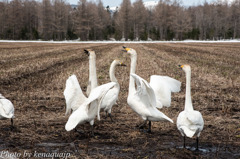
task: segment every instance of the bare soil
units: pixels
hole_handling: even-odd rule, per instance
[[[71,153],[70,158],[185,158],[240,158],[240,50],[240,43],[172,43],[150,44],[68,44],[21,43],[0,43],[0,93],[13,102],[15,109],[14,129],[10,131],[10,120],[0,120],[0,159],[3,151],[22,154],[22,159],[24,152],[32,153],[31,158],[36,158],[33,153]],[[141,131],[136,126],[143,122],[131,109],[127,104],[130,63],[130,58],[122,51],[122,45],[133,48],[138,52],[137,74],[147,80],[154,74],[170,76],[182,82],[181,92],[173,94],[171,107],[160,109],[176,122],[177,115],[184,109],[185,93],[185,73],[178,68],[178,64],[189,64],[192,68],[192,97],[194,108],[202,113],[205,124],[199,140],[200,150],[195,152],[195,139],[187,139],[187,149],[183,149],[183,139],[175,125],[168,122],[153,122],[151,134]],[[84,92],[88,83],[88,57],[82,51],[87,48],[95,50],[97,58],[96,64],[99,84],[110,82],[108,72],[111,62],[115,59],[122,59],[128,67],[118,67],[115,72],[121,86],[118,105],[113,107],[112,113],[114,122],[111,122],[110,118],[104,119],[105,113],[101,113],[102,119],[95,122],[95,136],[91,138],[89,122],[76,128],[83,133],[73,131],[67,132],[64,127],[68,119],[65,115],[65,100],[63,95],[66,79],[72,74],[76,74]]]

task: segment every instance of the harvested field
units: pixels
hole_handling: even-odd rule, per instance
[[[62,44],[40,43],[0,43],[0,93],[13,102],[15,109],[14,130],[10,130],[10,120],[0,120],[0,159],[2,152],[19,153],[21,159],[27,151],[30,158],[38,158],[37,153],[71,153],[70,158],[176,158],[240,158],[240,43],[181,43],[111,44]],[[192,97],[194,108],[203,114],[205,125],[200,137],[200,151],[194,151],[195,145],[195,139],[186,139],[188,149],[183,149],[183,139],[175,125],[168,122],[154,122],[152,126],[152,133],[141,132],[136,126],[143,121],[131,110],[127,104],[130,58],[122,52],[122,45],[133,48],[138,52],[138,61],[136,73],[140,76],[149,81],[150,75],[166,75],[182,81],[182,92],[173,94],[171,107],[160,110],[176,122],[179,112],[184,109],[185,93],[185,73],[178,68],[178,64],[189,64],[192,68]],[[114,59],[122,59],[128,67],[117,67],[116,76],[119,81],[121,88],[118,105],[113,107],[112,112],[114,122],[103,118],[105,114],[101,113],[102,119],[99,121],[95,120],[95,136],[91,138],[89,122],[76,128],[84,131],[83,135],[75,131],[67,132],[64,128],[68,118],[64,116],[65,112],[65,100],[63,95],[66,79],[72,74],[76,74],[84,92],[88,83],[88,56],[82,52],[87,48],[95,50],[97,58],[96,64],[99,84],[103,84],[110,81],[108,73],[109,66]]]

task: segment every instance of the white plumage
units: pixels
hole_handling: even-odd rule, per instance
[[[156,121],[169,121],[173,123],[173,121],[163,113],[159,111],[156,107],[156,101],[155,94],[152,88],[148,83],[148,82],[143,79],[137,75],[132,73],[131,72],[131,76],[135,79],[135,81],[137,88],[135,93],[129,94],[128,99],[128,103],[133,110],[142,117],[143,120]]]
[[[185,146],[185,136],[191,138],[194,136],[198,137],[197,138],[197,142],[196,149],[198,149],[198,139],[202,130],[203,130],[204,123],[203,118],[200,112],[193,109],[193,107],[191,97],[191,67],[188,65],[182,65],[181,67],[184,71],[186,74],[186,89],[185,106],[184,111],[183,111],[178,115],[177,120],[177,127],[180,132],[183,137],[184,135],[184,148]]]
[[[117,84],[112,88],[110,89],[103,99],[101,103],[101,109],[105,109],[104,110],[110,117],[112,121],[111,113],[112,107],[112,106],[117,103],[115,102],[117,101],[120,89],[120,86],[115,76],[115,70],[116,66],[125,66],[122,62],[118,60],[114,60],[111,64],[109,72],[111,82],[115,82]]]
[[[11,101],[7,99],[1,94],[0,95],[0,120],[11,119],[12,126],[13,128],[14,109],[14,107]]]
[[[89,97],[82,103],[79,106],[70,116],[65,126],[65,128],[68,132],[69,131],[75,128],[78,124],[82,124],[86,122],[89,122],[91,126],[92,125],[94,124],[94,120],[97,115],[98,115],[98,119],[100,120],[99,112],[100,110],[100,106],[101,102],[98,103],[107,93],[110,89],[116,85],[116,83],[115,82],[111,82],[97,87],[91,90]]]
[[[86,97],[83,93],[78,81],[76,75],[73,75],[69,77],[66,82],[66,86],[64,92],[65,99],[66,103],[66,111],[65,115],[69,115],[71,112],[71,110],[74,111],[81,105],[85,102],[87,98]],[[84,50],[84,51],[89,57],[89,80],[87,88],[87,95],[89,95],[92,89],[94,89],[99,84],[97,84],[96,65],[96,56],[94,51],[87,49]]]
[[[167,76],[152,75],[150,78],[150,85],[153,89],[155,93],[157,101],[157,106],[158,108],[162,108],[162,106],[170,107],[171,103],[171,93],[174,92],[178,92],[180,91],[181,83],[180,81],[174,79]]]
[[[149,128],[148,130],[150,133],[151,129],[151,121],[169,121],[173,123],[173,121],[163,113],[159,111],[156,107],[162,107],[162,103],[161,98],[165,98],[165,96],[168,97],[164,103],[165,105],[165,103],[169,104],[171,101],[171,99],[169,100],[169,91],[170,93],[170,99],[171,97],[171,91],[179,91],[180,89],[180,82],[176,81],[178,82],[173,81],[170,77],[153,76],[152,75],[150,84],[145,80],[135,74],[136,68],[137,54],[135,50],[130,48],[123,47],[131,57],[131,63],[129,88],[129,92],[127,101],[129,106],[144,120],[149,122]],[[168,84],[168,80],[177,85],[169,88],[167,86],[172,84]],[[164,90],[163,91],[161,90],[163,85],[165,85]],[[164,95],[160,94],[165,93],[167,92],[168,94]],[[153,87],[157,87],[154,90]],[[135,86],[136,83],[137,89]]]
[[[95,51],[94,51],[90,49],[86,49],[84,50],[87,55],[88,55],[89,61],[89,79],[86,94],[87,92],[87,96],[89,96],[90,93],[92,89],[93,89],[98,86],[97,76],[96,69],[96,56]]]
[[[87,98],[86,97],[83,93],[80,86],[78,81],[76,75],[73,75],[69,77],[66,82],[66,87],[64,91],[64,94],[66,102],[66,111],[65,115],[69,115],[71,112],[71,108],[73,111],[77,110],[77,108],[85,102]]]

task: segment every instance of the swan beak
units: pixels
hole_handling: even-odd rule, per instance
[[[120,66],[122,66],[126,67],[127,65],[123,63],[120,63]]]
[[[124,46],[123,47],[124,50],[122,51],[127,52],[131,49]]]
[[[182,69],[184,66],[185,65],[177,65]]]
[[[84,49],[84,53],[86,53],[89,57],[90,54],[88,50],[86,49]]]

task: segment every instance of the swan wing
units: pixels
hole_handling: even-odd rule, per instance
[[[106,93],[113,87],[114,87],[116,83],[115,82],[111,82],[97,87],[92,90],[89,96],[82,105],[80,105],[78,109],[71,114],[65,126],[65,128],[68,132],[69,131],[75,128],[78,124],[88,120],[89,116],[88,113],[90,113],[88,109],[92,102],[96,101],[95,100],[103,98]],[[99,109],[98,107],[98,117],[99,115],[100,107]]]
[[[169,107],[171,103],[171,92],[178,92],[180,91],[181,83],[180,81],[174,79],[167,76],[152,75],[150,78],[150,85],[154,91],[156,98],[157,103],[157,107],[160,108],[163,106]]]
[[[88,102],[84,102],[79,108],[70,115],[66,124],[65,127],[66,130],[69,131],[75,128],[78,124],[83,122],[87,120],[88,118],[88,110],[87,108],[89,103]]]
[[[97,99],[99,100],[98,107],[98,112],[97,117],[98,115],[98,120],[100,120],[100,110],[101,104],[103,100],[106,95],[111,89],[112,88],[116,85],[118,84],[115,82],[109,82],[109,83],[101,85],[93,89],[90,94],[88,98],[88,101],[91,102]]]
[[[71,114],[65,126],[65,128],[68,132],[69,131],[75,128],[78,124],[88,120],[89,117],[88,112],[89,111],[88,109],[92,102],[93,102],[97,99],[101,98],[102,95],[109,89],[116,84],[114,83],[110,83],[108,84],[102,85],[97,87],[92,90],[89,96],[82,105],[80,105],[78,109]],[[99,115],[99,112],[98,113]]]
[[[113,87],[115,88],[110,89],[107,93],[103,99],[101,105],[101,109],[102,107],[105,111],[111,109],[114,104],[116,104],[116,100],[117,101],[120,88]]]
[[[135,80],[135,81],[137,88],[136,92],[140,99],[145,103],[146,103],[146,106],[149,106],[156,107],[156,99],[155,94],[152,88],[147,81],[142,78],[139,76],[133,73],[131,73],[131,75]]]
[[[66,115],[70,114],[72,108],[73,112],[74,111],[81,105],[82,105],[86,99],[86,97],[83,93],[79,83],[77,79],[76,75],[73,75],[69,77],[66,82],[66,87],[64,91],[65,101],[66,99]]]
[[[14,107],[11,101],[5,98],[4,99],[0,99],[0,113],[3,117],[7,118],[11,118],[14,117]]]

